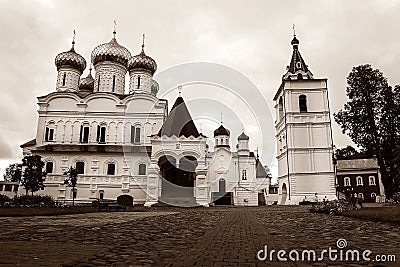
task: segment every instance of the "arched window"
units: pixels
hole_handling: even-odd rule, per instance
[[[376,202],[376,193],[371,193],[371,200],[372,202]]]
[[[299,98],[299,106],[300,112],[307,112],[307,99],[305,95],[300,95]]]
[[[369,184],[370,186],[375,185],[376,185],[375,178],[374,176],[369,176]]]
[[[78,174],[84,174],[85,164],[83,161],[77,161],[76,163],[76,167],[75,167]]]
[[[115,172],[116,168],[115,163],[108,163],[107,166],[107,175],[115,175]]]
[[[115,92],[116,78],[116,77],[114,74],[113,76],[112,91],[113,92]]]
[[[137,174],[142,175],[146,175],[146,165],[144,164],[140,164],[139,167],[139,173]]]
[[[49,162],[51,161],[47,162],[46,163],[46,172],[47,174],[52,173],[53,173],[53,162]]]
[[[106,126],[99,126],[101,125],[97,126],[97,142],[100,143],[105,143],[106,141]]]
[[[357,176],[359,177],[356,177],[356,185],[358,186],[362,186],[363,185],[363,181],[361,176]]]
[[[137,89],[139,89],[140,88],[141,78],[139,75],[137,78]]]
[[[242,180],[247,180],[247,170],[242,170]]]
[[[104,199],[104,190],[100,190],[99,193],[99,199],[102,200]]]
[[[131,143],[138,144],[140,144],[141,140],[141,129],[139,125],[135,126],[131,126]]]
[[[350,179],[349,177],[345,177],[344,180],[344,186],[351,186]]]
[[[279,99],[278,110],[279,108],[279,118],[280,120],[283,116],[283,100],[281,96]]]
[[[62,86],[65,86],[66,82],[66,73],[64,73],[63,76]]]
[[[226,184],[225,179],[221,178],[219,181],[219,192],[224,193],[226,192]]]
[[[97,91],[99,91],[100,83],[100,74],[98,77],[97,87]]]
[[[364,200],[364,196],[363,193],[359,193],[358,196],[358,198]]]
[[[88,143],[89,141],[89,136],[90,126],[87,124],[83,125],[81,125],[80,134],[80,139],[81,143]]]

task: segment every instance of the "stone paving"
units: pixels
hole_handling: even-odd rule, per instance
[[[370,250],[377,254],[394,254],[400,261],[400,232],[398,226],[382,223],[377,223],[342,217],[335,217],[310,213],[306,207],[291,207],[271,206],[269,207],[226,207],[181,209],[177,208],[153,208],[146,212],[125,212],[97,213],[48,217],[38,217],[0,218],[2,230],[0,234],[0,266],[338,266],[400,266],[395,263],[360,262],[360,263],[332,261],[312,262],[308,261],[298,262],[277,262],[276,255],[272,262],[268,259],[262,262],[256,258],[257,252],[267,245],[268,251],[284,249],[288,251],[294,249],[299,251],[312,249],[318,251],[331,247],[337,249],[336,242],[340,237],[347,240],[347,249]]]

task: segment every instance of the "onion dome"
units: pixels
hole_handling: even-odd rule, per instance
[[[92,70],[90,67],[89,72],[89,73],[87,77],[81,79],[79,85],[79,90],[92,91],[93,91],[94,87],[94,83],[95,81],[91,74],[91,70]]]
[[[82,73],[86,67],[86,60],[79,54],[75,52],[74,48],[75,40],[74,42],[73,40],[71,49],[69,51],[60,53],[56,56],[55,60],[55,64],[57,68],[58,71],[60,69],[59,68],[64,66],[71,67],[78,70]]]
[[[134,70],[145,71],[150,72],[151,75],[153,75],[157,69],[157,65],[154,59],[149,56],[146,55],[144,51],[144,44],[143,42],[141,53],[137,55],[130,58],[128,64],[128,70]]]
[[[128,61],[131,56],[131,55],[128,49],[124,47],[119,44],[118,43],[115,37],[116,32],[114,30],[114,36],[109,43],[107,43],[101,44],[94,48],[91,55],[91,60],[93,65],[95,65],[100,62],[107,61],[117,62],[120,63],[126,67],[127,67]]]
[[[247,136],[243,131],[242,133],[238,138],[238,140],[249,140],[249,136]]]
[[[221,125],[219,128],[214,131],[214,137],[223,135],[230,136],[230,134],[229,130],[228,130],[224,127]]]

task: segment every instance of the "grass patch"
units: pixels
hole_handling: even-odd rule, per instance
[[[345,216],[359,219],[372,221],[389,223],[396,224],[400,224],[400,206],[394,206],[390,207],[369,207],[356,210],[343,211],[342,215]]]
[[[63,215],[74,214],[87,213],[98,212],[98,207],[80,207],[78,206],[73,208],[49,208],[43,207],[21,208],[11,208],[7,207],[3,208],[0,208],[0,217],[12,217],[33,216],[48,216]]]

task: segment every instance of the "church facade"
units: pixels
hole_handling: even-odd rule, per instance
[[[75,51],[75,41],[70,50],[57,55],[55,59],[57,70],[56,90],[44,96],[38,97],[39,115],[36,138],[22,145],[24,155],[34,154],[40,155],[45,163],[47,175],[44,190],[37,193],[51,195],[58,201],[70,201],[74,196],[77,201],[88,202],[98,199],[116,199],[121,196],[127,196],[133,199],[133,203],[149,206],[161,202],[173,205],[189,206],[220,204],[256,206],[268,190],[271,180],[258,158],[249,148],[250,138],[243,132],[237,139],[237,151],[231,150],[231,138],[229,130],[222,125],[214,131],[215,148],[211,151],[206,142],[208,137],[198,131],[182,96],[178,96],[170,111],[167,101],[156,97],[160,86],[153,78],[157,65],[154,59],[145,54],[144,45],[138,55],[132,56],[129,50],[118,43],[115,30],[114,36],[110,42],[98,45],[91,53],[91,62],[94,67],[94,76],[90,67],[87,77],[81,77],[87,66],[85,59]],[[75,167],[79,175],[75,191],[64,185],[65,173],[70,167]],[[129,74],[129,84],[125,86],[125,76]]]

